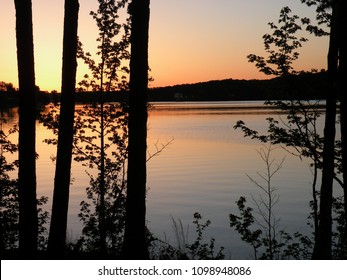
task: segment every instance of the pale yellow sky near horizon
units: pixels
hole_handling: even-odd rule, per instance
[[[149,51],[149,62],[154,82],[149,83],[151,87],[233,78],[234,79],[262,79],[268,77],[260,73],[253,64],[248,62],[246,56],[251,53],[265,56],[262,38],[263,34],[271,32],[267,22],[277,22],[280,10],[283,6],[290,6],[294,15],[314,17],[314,10],[307,7],[298,0],[151,0],[151,9]],[[47,1],[43,0],[32,0],[33,8],[33,17],[36,83],[41,89],[49,91],[54,90],[60,91],[63,18],[64,0]],[[1,46],[0,81],[10,82],[17,86],[17,72],[15,26],[15,12],[13,0],[0,0],[0,28]],[[304,34],[310,40],[299,50],[300,58],[295,64],[296,70],[305,70],[326,68],[326,57],[328,45],[328,38],[317,38]],[[96,25],[88,12],[97,9],[97,0],[80,0],[79,27],[79,35],[86,51],[95,52],[97,32]],[[81,80],[87,70],[80,61],[77,80]]]

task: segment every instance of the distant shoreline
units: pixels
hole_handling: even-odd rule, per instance
[[[308,73],[280,78],[275,78],[267,80],[235,80],[231,79],[211,81],[192,84],[187,84],[156,88],[149,88],[148,97],[149,102],[193,102],[244,101],[281,100],[307,100],[324,99],[329,88],[326,71],[317,73]],[[18,105],[18,91],[12,92],[0,92],[0,107],[10,106],[14,106]],[[76,103],[97,103],[99,98],[97,92],[76,92]],[[53,102],[59,102],[60,98],[60,93],[50,93],[39,91],[37,94],[37,100],[39,104],[47,104]],[[104,94],[104,102],[126,102],[128,99],[128,92],[124,91],[120,92],[109,92]]]

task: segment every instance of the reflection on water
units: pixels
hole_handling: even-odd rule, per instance
[[[150,104],[152,109],[154,109],[156,115],[161,113],[161,111],[164,115],[173,114],[192,114],[196,115],[197,114],[201,115],[205,114],[209,115],[220,114],[263,114],[266,112],[274,112],[269,107],[264,105],[263,102],[255,101],[245,101],[241,102],[233,101],[216,101],[214,102],[156,102]]]
[[[156,105],[150,113],[149,121],[148,142],[149,147],[158,140],[164,143],[174,136],[174,143],[158,157],[151,160],[148,167],[148,212],[149,228],[160,236],[169,235],[171,242],[175,242],[170,216],[181,219],[184,224],[188,225],[192,220],[193,213],[197,211],[201,213],[205,219],[210,219],[212,223],[206,237],[215,237],[218,245],[226,247],[225,253],[232,258],[246,258],[250,256],[251,252],[247,246],[240,241],[240,237],[229,226],[228,214],[233,213],[238,214],[235,202],[241,195],[245,195],[251,201],[250,193],[256,196],[259,191],[255,185],[248,179],[247,174],[258,180],[256,173],[264,171],[265,166],[256,151],[261,147],[258,142],[244,137],[242,133],[233,129],[236,122],[241,119],[251,128],[262,131],[267,130],[265,119],[270,116],[277,117],[276,113],[267,111],[258,101],[250,104],[217,104],[216,108],[211,108],[211,104],[204,104],[194,107],[194,104],[188,104],[188,110],[184,110],[185,104],[178,105],[179,109],[175,106],[165,111],[166,104],[160,106],[158,111]],[[277,209],[277,216],[281,218],[281,222],[288,231],[295,231],[299,230],[307,233],[311,230],[306,225],[306,218],[309,212],[308,202],[311,198],[310,191],[312,176],[307,162],[301,162],[299,158],[291,156],[281,149],[276,149],[271,156],[279,160],[286,156],[283,167],[273,181],[281,197]],[[190,224],[190,241],[194,241],[194,228]]]
[[[206,234],[206,238],[215,237],[217,246],[224,246],[226,257],[235,258],[248,258],[251,254],[250,248],[242,242],[236,232],[229,227],[229,213],[238,213],[235,202],[241,195],[245,195],[251,201],[250,194],[257,195],[260,190],[248,179],[247,174],[257,179],[256,173],[264,170],[265,166],[255,151],[261,147],[258,142],[244,137],[242,133],[233,129],[236,122],[241,119],[250,127],[257,130],[265,131],[267,127],[265,119],[270,116],[276,117],[276,113],[263,107],[261,102],[228,102],[202,103],[155,103],[150,109],[148,124],[148,152],[155,151],[155,143],[166,143],[174,138],[173,142],[158,156],[151,159],[148,163],[148,182],[147,213],[148,225],[151,231],[160,238],[167,238],[174,244],[171,216],[182,221],[184,225],[190,224],[189,242],[195,241],[195,229],[191,223],[195,212],[200,212],[204,219],[210,219],[212,223]],[[311,185],[312,177],[308,162],[302,161],[279,148],[275,150],[272,156],[279,160],[286,156],[283,167],[278,173],[273,182],[280,196],[280,201],[275,210],[284,228],[290,232],[300,231],[304,233],[311,232],[305,222],[309,212],[308,204],[311,197]],[[43,143],[44,139],[53,135],[40,124],[37,124],[37,151],[40,155],[37,164],[38,195],[46,195],[52,198],[54,171],[54,165],[50,158],[55,152],[55,147]],[[76,238],[82,229],[78,218],[79,204],[85,197],[85,189],[89,183],[89,178],[80,163],[74,162],[72,168],[73,184],[71,188],[69,215],[69,234],[72,239]],[[50,201],[46,208],[51,208]]]

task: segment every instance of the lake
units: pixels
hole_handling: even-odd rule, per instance
[[[279,117],[276,112],[262,106],[262,102],[199,102],[189,103],[174,102],[172,103],[154,103],[149,113],[148,126],[148,149],[151,154],[156,151],[155,145],[165,144],[172,140],[174,141],[159,154],[148,161],[148,169],[147,221],[149,229],[158,237],[175,245],[176,241],[174,233],[172,219],[181,220],[183,225],[188,228],[190,243],[195,241],[195,229],[192,223],[194,213],[199,212],[203,217],[203,221],[209,219],[212,223],[204,233],[208,241],[213,236],[216,240],[216,248],[224,245],[226,258],[235,259],[245,259],[252,258],[252,250],[229,225],[229,213],[239,214],[235,203],[240,196],[247,196],[249,206],[253,207],[251,196],[258,197],[260,190],[250,179],[250,177],[258,182],[263,183],[257,173],[265,171],[266,166],[256,151],[264,147],[258,141],[243,137],[243,133],[232,128],[238,120],[243,120],[250,128],[261,131],[266,131],[267,127],[266,117]],[[285,157],[283,166],[273,178],[272,183],[276,188],[280,199],[274,210],[280,221],[280,228],[292,233],[298,231],[308,234],[312,231],[306,224],[310,208],[312,175],[308,161],[303,161],[278,147],[270,154],[277,164]],[[44,139],[51,136],[51,132],[38,123],[37,128],[37,150],[39,157],[37,164],[37,175],[38,195],[45,195],[51,198],[53,191],[54,165],[50,158],[55,155],[55,147],[43,143]],[[73,240],[79,236],[82,228],[78,216],[80,202],[85,199],[85,189],[89,183],[89,178],[81,164],[73,161],[72,172],[73,181],[71,191],[68,224],[69,238]],[[5,127],[17,121],[17,115],[14,110],[8,116],[9,121]],[[322,134],[322,119],[318,127]],[[46,209],[51,207],[50,199]]]

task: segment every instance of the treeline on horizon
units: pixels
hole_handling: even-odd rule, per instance
[[[324,95],[329,85],[326,71],[323,70],[319,72],[304,72],[298,75],[292,75],[285,77],[278,77],[270,79],[258,80],[259,79],[245,80],[232,79],[214,80],[190,84],[182,84],[171,86],[150,88],[148,100],[154,102],[187,101],[237,101],[260,100],[285,100],[300,99],[305,100],[324,99]],[[0,106],[14,106],[18,105],[18,90],[12,90],[10,91],[0,91]],[[55,103],[60,101],[60,93],[53,91],[50,93],[38,90],[37,95],[38,102],[42,104]],[[91,103],[98,102],[98,96],[96,92],[88,92],[82,91],[76,93],[76,102],[81,103]],[[106,102],[123,102],[128,100],[128,91],[116,91],[114,92],[109,92],[104,96]]]

